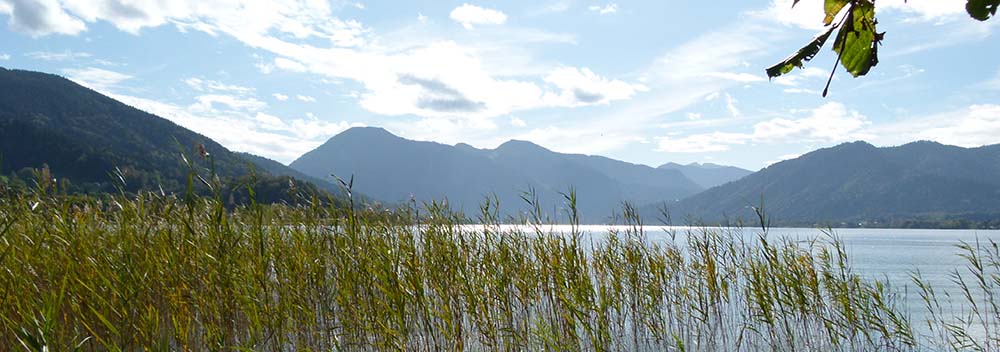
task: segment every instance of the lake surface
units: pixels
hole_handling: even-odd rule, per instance
[[[920,296],[911,278],[912,274],[919,271],[924,281],[933,286],[947,315],[961,314],[969,310],[968,304],[961,296],[958,285],[953,282],[952,275],[956,270],[965,275],[969,285],[973,286],[967,267],[968,262],[958,255],[963,251],[955,246],[964,241],[973,245],[978,241],[984,246],[988,246],[990,240],[1000,242],[1000,230],[938,230],[916,229],[833,229],[834,234],[844,242],[852,267],[856,273],[869,280],[882,279],[887,280],[895,291],[903,294],[902,301],[910,316],[913,327],[919,332],[927,315],[924,302]],[[783,237],[802,241],[827,237],[822,230],[807,228],[770,228],[768,238],[776,239]],[[689,231],[696,231],[700,228],[647,226],[643,228],[648,239],[653,242],[670,240],[670,231],[675,232],[677,244],[683,244],[685,234]],[[599,238],[616,229],[624,232],[625,226],[581,226],[581,232]],[[545,226],[546,230],[567,233],[571,230],[569,225]],[[742,235],[749,239],[755,239],[761,229],[745,228]],[[953,296],[952,304],[948,304],[945,291]],[[999,268],[992,268],[993,273]]]

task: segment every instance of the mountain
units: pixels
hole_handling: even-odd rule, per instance
[[[30,174],[26,169],[47,166],[55,177],[68,180],[74,192],[95,193],[115,191],[117,185],[112,173],[121,170],[127,191],[162,189],[171,193],[186,190],[189,167],[184,160],[190,161],[201,175],[208,175],[212,168],[220,179],[231,184],[226,189],[230,197],[241,198],[237,185],[248,175],[249,161],[206,137],[179,126],[167,120],[131,107],[57,75],[28,71],[0,68],[0,150],[2,171]],[[277,201],[287,199],[288,177],[273,176],[264,172],[259,179],[258,196]],[[308,190],[316,189],[312,184],[302,184]],[[276,175],[289,174],[290,170]],[[203,158],[201,147],[206,153]]]
[[[357,191],[388,202],[414,200],[425,201],[446,199],[452,207],[474,217],[487,195],[495,195],[506,215],[514,215],[526,207],[521,197],[523,191],[534,189],[544,211],[549,212],[565,203],[560,193],[574,186],[578,195],[578,208],[584,221],[604,222],[620,209],[623,201],[642,203],[665,199],[678,199],[698,192],[702,189],[675,170],[661,170],[600,157],[557,153],[526,141],[510,141],[494,149],[478,149],[466,144],[450,145],[408,140],[398,137],[381,128],[357,127],[345,131],[291,163],[291,167],[313,177],[321,178],[333,174],[345,179],[353,175]]]
[[[696,183],[700,186],[707,189],[737,180],[752,173],[751,171],[732,166],[719,165],[710,163],[692,163],[684,165],[671,162],[657,167],[660,169],[677,170]]]
[[[763,197],[765,208],[771,219],[787,223],[860,223],[874,224],[904,219],[1000,217],[1000,145],[964,148],[923,141],[895,147],[879,148],[864,142],[847,143],[809,153],[795,159],[783,161],[736,181],[713,188],[672,205],[670,209],[674,215],[691,215],[708,220],[717,220],[723,217],[753,219],[751,207],[758,205]]]

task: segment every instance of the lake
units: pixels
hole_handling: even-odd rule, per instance
[[[988,246],[990,240],[1000,242],[1000,230],[941,230],[919,229],[853,229],[833,229],[834,234],[844,241],[854,271],[867,279],[886,279],[895,290],[903,295],[902,300],[911,318],[911,322],[917,333],[924,332],[927,309],[911,278],[914,272],[919,271],[925,282],[929,283],[936,291],[947,316],[969,312],[968,304],[961,296],[958,285],[952,281],[953,274],[957,270],[970,279],[966,260],[958,255],[963,251],[955,246],[963,242],[975,245],[977,239],[983,246]],[[770,228],[768,238],[777,239],[784,237],[802,241],[827,237],[822,230],[807,228]],[[644,229],[649,240],[654,242],[670,240],[669,231],[675,232],[677,244],[684,244],[683,236],[690,230],[697,230],[701,228],[646,226]],[[583,225],[580,230],[596,239],[604,236],[611,230],[625,231],[625,226]],[[546,231],[568,233],[571,229],[568,225],[545,226]],[[759,228],[745,228],[742,235],[749,239],[755,239],[760,232]],[[945,292],[954,295],[953,305],[948,304]],[[970,286],[975,286],[975,282],[967,281]],[[997,268],[992,268],[991,272],[997,272]],[[975,291],[981,296],[981,289]]]

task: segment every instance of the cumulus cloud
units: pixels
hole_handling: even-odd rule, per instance
[[[639,92],[647,91],[648,88],[640,84],[632,84],[619,80],[612,80],[599,76],[587,68],[561,67],[553,70],[545,77],[545,81],[557,87],[560,92],[556,94],[550,94],[549,99],[559,102],[553,105],[574,106],[600,104],[605,104],[612,101],[628,99]]]
[[[332,14],[328,3],[310,1],[282,3],[266,1],[219,0],[204,2],[182,1],[145,4],[135,11],[114,12],[111,0],[82,0],[65,6],[67,11],[89,22],[108,21],[122,29],[137,31],[144,27],[171,24],[183,30],[201,31],[213,35],[229,35],[247,46],[276,55],[272,62],[259,64],[261,72],[276,70],[319,75],[323,79],[344,79],[359,82],[365,88],[355,96],[363,108],[381,115],[414,115],[426,118],[448,118],[487,119],[522,110],[558,106],[584,106],[628,99],[645,88],[639,85],[602,77],[585,68],[532,66],[527,71],[514,68],[498,73],[496,62],[487,62],[489,55],[510,50],[488,49],[439,40],[408,42],[395,47],[390,40],[368,40],[369,30],[356,21],[339,19]],[[453,11],[452,16],[458,22],[471,25],[504,23],[506,16],[500,11],[464,4]],[[515,38],[565,41],[564,36],[554,37],[545,33],[514,31]],[[314,39],[329,39],[326,45]],[[471,123],[471,127],[485,124]]]
[[[505,23],[507,19],[507,15],[500,11],[494,9],[484,8],[466,3],[450,11],[450,18],[467,29],[472,29],[474,25],[499,25]]]
[[[574,36],[527,29],[502,27],[475,33],[481,36],[494,36],[503,40],[465,44],[433,37],[419,38],[372,34],[369,28],[354,20],[337,18],[327,1],[184,0],[140,3],[118,8],[117,0],[80,0],[62,3],[60,11],[80,20],[84,26],[104,21],[126,32],[140,34],[145,27],[173,26],[184,32],[195,31],[215,36],[228,36],[259,52],[258,67],[265,74],[277,70],[314,75],[321,80],[355,81],[361,87],[351,96],[364,109],[379,115],[418,117],[435,126],[444,126],[437,121],[446,121],[466,129],[489,129],[496,126],[495,118],[521,111],[543,108],[605,105],[634,98],[649,89],[643,85],[602,75],[587,68],[539,62],[523,43],[574,43]],[[265,112],[267,105],[249,93],[222,90],[207,78],[183,83],[201,93],[193,101],[178,106],[188,113],[225,109],[247,113]],[[455,21],[469,27],[504,24],[508,15],[496,10],[463,3],[450,14]],[[48,29],[47,34],[67,33]],[[3,5],[12,0],[0,0]]]
[[[55,33],[75,35],[85,30],[86,26],[81,20],[67,13],[57,0],[5,0],[0,2],[0,14],[5,14],[9,16],[8,24],[11,29],[36,37]]]
[[[874,137],[873,135],[865,132],[865,128],[872,124],[868,118],[856,111],[847,109],[842,103],[830,102],[809,111],[809,116],[795,119],[777,118],[755,123],[750,132],[717,132],[695,134],[682,137],[668,136],[660,138],[658,151],[677,153],[695,153],[730,151],[731,146],[752,143],[776,143],[794,140],[800,142],[841,142]]]
[[[316,102],[316,100],[314,97],[305,95],[297,95],[296,98],[301,101],[304,102]]]
[[[274,93],[273,96],[276,100],[281,101],[287,101],[289,98],[289,96],[284,94],[276,93]]]
[[[604,6],[596,5],[589,6],[588,9],[589,11],[598,13],[602,15],[612,14],[617,13],[618,9],[617,3],[610,3]]]
[[[0,53],[0,60],[8,60],[10,59],[10,55],[5,53]]]

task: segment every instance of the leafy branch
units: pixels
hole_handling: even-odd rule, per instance
[[[766,69],[769,78],[779,77],[790,72],[796,68],[801,68],[818,54],[834,31],[840,28],[835,38],[832,50],[838,54],[836,62],[855,77],[865,76],[878,62],[878,50],[885,33],[876,31],[878,22],[875,15],[875,0],[825,0],[823,24],[827,27],[802,48],[777,64]],[[981,21],[987,20],[995,15],[1000,4],[1000,0],[967,0],[966,10],[971,17]],[[823,97],[827,96],[832,79],[837,70],[836,63],[823,92]],[[838,23],[834,24],[835,19],[844,11],[846,12]],[[793,8],[801,0],[793,0]]]

